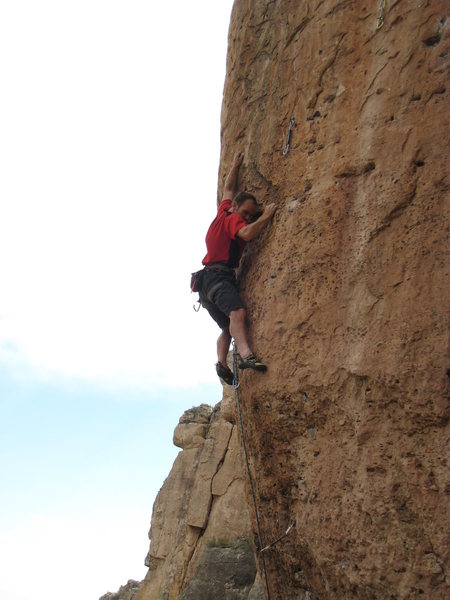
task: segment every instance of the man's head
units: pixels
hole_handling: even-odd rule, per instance
[[[236,195],[236,196],[232,202],[231,212],[236,213],[241,215],[244,220],[248,223],[250,223],[256,219],[261,214],[261,210],[256,200],[255,196],[248,192],[244,191]]]

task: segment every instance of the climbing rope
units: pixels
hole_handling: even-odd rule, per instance
[[[254,507],[260,553],[267,593],[267,600],[270,600],[270,591],[269,587],[264,554],[262,551],[268,549],[263,547],[262,535],[254,488],[246,446],[239,396],[239,382],[237,364],[237,351],[235,342],[233,340],[233,365],[234,385],[235,395],[239,419],[240,424],[241,436],[246,466]]]
[[[386,11],[386,0],[380,0],[380,6],[379,11],[380,9],[379,15],[377,20],[376,29],[378,30],[382,28],[384,24],[384,20]]]

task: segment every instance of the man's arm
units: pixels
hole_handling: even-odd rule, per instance
[[[238,237],[247,242],[252,240],[256,238],[266,226],[272,218],[276,210],[276,206],[273,202],[265,207],[261,216],[255,221],[243,227],[238,231],[237,236]]]
[[[238,176],[240,166],[244,157],[243,153],[238,153],[235,157],[230,171],[225,181],[222,199],[229,199],[233,200],[236,192]]]

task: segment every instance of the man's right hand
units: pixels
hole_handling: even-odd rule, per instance
[[[247,242],[252,240],[256,238],[267,225],[273,216],[276,210],[276,206],[275,203],[271,203],[265,206],[261,215],[257,220],[243,227],[237,234],[237,236]]]
[[[266,220],[270,220],[273,216],[277,208],[275,203],[271,203],[264,207],[262,217]]]

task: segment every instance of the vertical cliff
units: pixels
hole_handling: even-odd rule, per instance
[[[182,449],[157,497],[153,509],[150,534],[151,543],[146,562],[149,570],[134,600],[226,600],[262,600],[260,581],[257,576],[250,520],[245,496],[241,454],[237,430],[234,420],[231,388],[226,388],[222,402],[214,409],[205,405],[188,410],[182,416],[174,434],[174,443]]]
[[[297,525],[265,554],[270,593],[272,599],[448,598],[449,514],[447,367],[448,274],[445,261],[448,238],[448,55],[449,51],[448,4],[442,0],[386,2],[267,0],[235,0],[230,29],[227,73],[222,114],[222,179],[237,149],[245,152],[241,183],[263,202],[276,201],[279,207],[271,227],[248,248],[242,269],[242,284],[249,311],[254,348],[270,366],[266,375],[243,373],[240,390],[264,544],[277,539],[293,519]],[[292,117],[290,145],[282,155]]]

